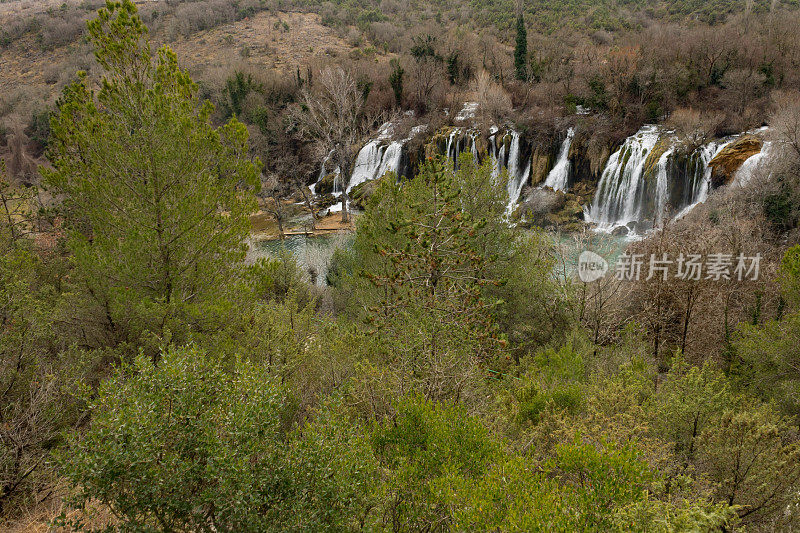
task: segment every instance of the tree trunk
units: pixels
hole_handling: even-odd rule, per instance
[[[342,214],[341,223],[346,224],[349,218],[348,215],[347,201],[348,197],[345,189],[342,193],[342,211],[341,209]]]
[[[305,186],[300,186],[299,189],[310,212],[312,217],[311,229],[316,231],[316,222],[318,218],[317,214],[311,201],[311,199]]]
[[[285,239],[284,228],[283,229],[282,217],[278,216],[276,216],[276,220],[278,227],[280,239],[283,240]]]

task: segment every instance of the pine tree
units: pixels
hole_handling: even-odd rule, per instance
[[[527,80],[527,59],[528,55],[527,50],[527,33],[523,16],[520,12],[517,19],[517,25],[516,30],[517,32],[514,59],[516,75],[517,79],[522,80]]]
[[[86,73],[79,73],[79,79],[65,88],[52,121],[52,140],[48,154],[54,168],[44,172],[47,182],[65,197],[64,208],[77,285],[102,309],[111,330],[127,334],[151,331],[160,337],[177,318],[183,324],[204,321],[213,309],[223,309],[221,298],[231,287],[246,250],[250,214],[256,206],[253,190],[257,188],[260,162],[249,159],[247,128],[234,119],[217,129],[210,124],[213,105],[199,100],[196,86],[168,46],[152,53],[146,29],[131,0],[109,4],[89,24],[89,39],[94,46],[96,59],[105,72],[96,93]]]

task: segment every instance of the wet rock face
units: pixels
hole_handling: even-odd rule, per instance
[[[359,209],[364,209],[369,200],[378,188],[381,182],[386,179],[391,179],[395,177],[393,173],[388,173],[381,178],[364,182],[354,187],[349,194],[352,204]]]
[[[763,143],[760,138],[750,135],[746,135],[737,140],[726,147],[709,162],[711,169],[711,185],[713,189],[730,183],[733,179],[735,173],[747,159],[761,151]]]
[[[324,195],[331,194],[334,189],[334,182],[336,177],[336,173],[330,173],[326,175],[316,184],[315,191],[318,195]]]
[[[565,193],[548,188],[534,188],[529,190],[524,202],[520,204],[514,215],[516,220],[524,226],[536,226],[555,229],[566,232],[579,231],[585,227],[584,216],[584,208],[593,196],[594,189],[589,183],[581,183],[574,192]]]
[[[598,182],[610,156],[612,151],[609,146],[600,140],[594,139],[583,132],[579,132],[570,147],[569,155],[570,165],[570,174],[568,184],[570,188],[581,181],[594,183]]]
[[[533,151],[531,158],[531,181],[530,185],[535,187],[542,184],[547,177],[553,165],[553,159],[552,151],[543,150],[537,147]]]

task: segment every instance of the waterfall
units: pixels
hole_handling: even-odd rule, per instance
[[[412,129],[409,138],[397,141],[390,141],[393,127],[390,123],[385,123],[381,128],[377,137],[363,146],[357,155],[347,192],[365,181],[377,179],[391,171],[397,172],[400,168],[405,143],[413,136],[425,130],[427,126],[418,126]],[[522,137],[519,133],[511,129],[502,131],[496,127],[490,129],[488,156],[492,158],[494,176],[499,177],[503,167],[508,171],[507,189],[509,200],[509,211],[517,203],[525,185],[530,180],[531,162],[526,158]],[[444,147],[444,155],[453,161],[456,171],[459,157],[462,153],[470,153],[477,162],[481,157],[478,151],[478,138],[480,131],[457,127],[448,132]],[[328,168],[332,153],[323,161],[318,180],[322,179],[330,172]],[[334,181],[334,194],[342,194],[338,169]],[[311,186],[313,192],[316,188],[316,184]]]
[[[759,171],[766,157],[768,157],[772,147],[772,143],[768,141],[764,143],[760,152],[751,156],[743,162],[741,166],[734,175],[733,183],[739,186],[744,186],[751,180],[755,173]]]
[[[325,157],[322,162],[318,176],[317,182],[313,184],[309,187],[313,195],[316,194],[316,186],[329,172],[328,165],[333,155],[333,151],[330,151]],[[331,171],[335,173],[332,193],[338,195],[342,193],[340,179],[340,169],[338,166]]]
[[[399,169],[403,146],[403,143],[396,141],[387,144],[381,140],[373,140],[366,144],[359,152],[356,159],[353,172],[347,190],[348,193],[356,186],[366,181],[376,179],[382,177],[385,173],[390,171],[395,172]]]
[[[674,148],[666,151],[658,160],[656,172],[655,209],[655,221],[657,226],[663,224],[663,218],[666,211],[668,199],[668,188],[669,176],[668,171],[669,161],[674,151]]]
[[[521,155],[521,151],[520,147],[521,141],[521,135],[517,132],[512,130],[511,135],[512,138],[509,147],[507,164],[508,178],[507,188],[508,194],[508,209],[510,212],[518,201],[522,191],[530,176],[530,162],[525,163],[520,161]]]
[[[561,146],[556,163],[548,175],[543,186],[549,187],[557,191],[566,191],[568,187],[568,180],[570,169],[569,152],[575,132],[574,128],[569,128],[566,137]]]
[[[636,134],[626,140],[622,146],[610,158],[601,176],[592,206],[588,214],[589,219],[597,224],[598,230],[607,231],[630,222],[638,222],[641,207],[644,164],[647,156],[654,147],[660,136],[656,126],[646,125]]]
[[[711,160],[732,141],[725,140],[723,141],[713,141],[701,147],[692,154],[694,165],[694,171],[691,177],[692,181],[689,188],[684,189],[684,195],[681,202],[683,206],[675,217],[676,220],[682,218],[698,205],[707,199],[710,187],[711,175],[712,170],[708,165]]]
[[[711,141],[689,152],[679,149],[675,139],[670,132],[661,133],[655,126],[648,125],[626,140],[620,149],[611,156],[603,172],[591,207],[587,213],[587,219],[595,223],[599,231],[610,231],[623,225],[634,231],[662,225],[668,208],[673,208],[678,212],[674,219],[682,218],[697,205],[705,201],[709,193],[711,172],[708,164],[732,139]],[[648,157],[660,139],[662,143],[670,143],[654,164]]]
[[[347,189],[348,194],[356,186],[366,181],[380,178],[388,172],[398,172],[401,164],[404,144],[413,136],[425,130],[426,126],[416,126],[412,128],[410,137],[399,141],[389,141],[393,131],[393,125],[388,121],[382,125],[375,139],[371,140],[361,149],[357,155],[352,174]],[[331,151],[323,160],[318,178],[318,183],[329,173],[328,164],[333,154]],[[334,170],[335,174],[333,188],[333,195],[339,195],[343,192],[340,177],[340,171],[338,167]],[[316,183],[309,188],[315,193]]]
[[[444,155],[453,161],[454,167],[457,171],[459,164],[459,156],[463,153],[469,151],[477,162],[479,159],[476,140],[480,132],[474,130],[469,130],[465,131],[461,128],[454,128],[449,134],[446,142]]]
[[[498,127],[492,126],[489,132],[488,145],[488,155],[492,161],[492,173],[494,177],[498,178],[505,167],[508,173],[507,189],[509,202],[508,207],[510,211],[518,201],[525,184],[529,181],[530,173],[530,161],[523,160],[522,136],[516,131],[510,129],[501,131]],[[444,152],[447,157],[453,161],[455,170],[457,170],[459,157],[463,152],[471,153],[477,163],[480,159],[477,146],[478,131],[470,129],[454,128],[449,134],[446,141]]]

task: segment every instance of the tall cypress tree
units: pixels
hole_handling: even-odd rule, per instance
[[[523,80],[527,80],[527,33],[522,13],[519,13],[517,20],[517,31],[514,58],[516,74],[517,79]]]

